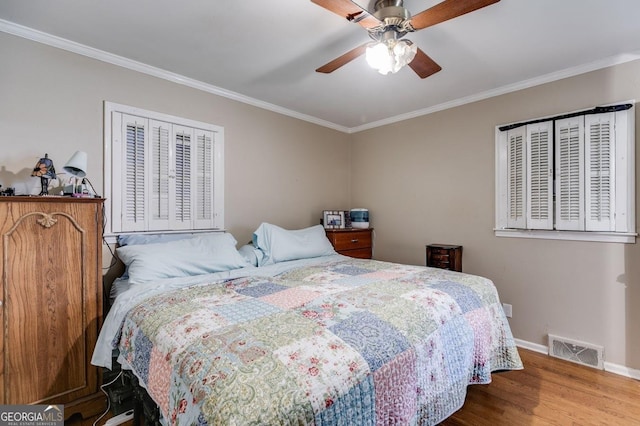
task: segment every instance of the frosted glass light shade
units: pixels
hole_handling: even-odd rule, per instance
[[[383,42],[379,42],[366,48],[366,59],[369,65],[382,74],[395,73],[408,64],[413,60],[417,52],[417,46],[410,41],[405,39],[401,40],[390,39]]]
[[[387,74],[391,68],[389,55],[388,48],[384,43],[377,43],[367,47],[366,52],[366,59],[369,65],[383,74]]]
[[[64,170],[74,176],[80,178],[86,177],[87,163],[87,153],[83,151],[76,151],[73,155],[68,161],[64,167]]]

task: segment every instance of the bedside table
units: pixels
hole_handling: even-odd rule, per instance
[[[372,234],[373,228],[364,229],[350,228],[345,228],[343,229],[326,229],[326,235],[334,247],[335,250],[340,254],[356,258],[371,259],[372,257]]]
[[[432,267],[451,270],[459,272],[462,272],[462,252],[463,246],[458,245],[434,244],[426,245],[426,265]]]

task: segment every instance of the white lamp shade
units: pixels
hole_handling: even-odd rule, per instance
[[[408,64],[413,60],[417,52],[417,46],[410,41],[405,39],[399,40],[392,39],[373,44],[368,46],[366,50],[366,59],[369,65],[382,74],[395,73]]]
[[[87,164],[87,153],[83,151],[76,151],[73,155],[68,161],[64,167],[64,170],[74,176],[81,178],[86,176]]]

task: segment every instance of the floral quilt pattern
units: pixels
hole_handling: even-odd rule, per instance
[[[158,405],[167,424],[254,425],[281,424],[336,425],[436,424],[463,406],[467,385],[491,382],[491,371],[521,369],[522,365],[493,283],[486,278],[437,269],[358,259],[351,259],[304,267],[273,277],[250,277],[190,287],[157,295],[134,307],[126,317],[117,340],[122,365],[133,370]]]

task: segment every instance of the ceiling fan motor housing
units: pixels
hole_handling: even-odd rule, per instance
[[[383,8],[391,6],[394,7],[403,7],[403,0],[377,0],[374,6],[375,11],[377,11]]]
[[[398,37],[401,37],[408,32],[404,24],[411,19],[411,15],[409,11],[403,7],[403,0],[378,0],[375,4],[375,11],[373,15],[383,24],[381,26],[369,29],[371,37],[375,39],[380,39],[381,34],[388,32],[389,30],[398,33]]]
[[[389,6],[382,9],[376,11],[373,15],[385,24],[390,25],[398,25],[404,21],[409,20],[411,16],[408,10],[402,7]]]

